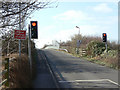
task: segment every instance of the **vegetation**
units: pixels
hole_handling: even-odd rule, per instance
[[[12,62],[10,64],[10,73],[9,77],[10,75],[9,88],[30,88],[31,86],[31,80],[30,73],[31,75],[30,69],[29,62],[28,64],[28,59],[27,55],[23,55],[23,53],[20,58],[18,55],[14,58],[17,58]]]
[[[86,53],[87,57],[88,56],[94,57],[101,54],[105,51],[105,44],[101,42],[97,41],[91,41],[91,42],[87,44]]]
[[[2,56],[3,58],[8,57],[10,58],[13,57],[15,58],[15,60],[10,62],[9,66],[10,70],[9,69],[10,75],[9,73],[10,78],[9,83],[9,88],[31,88],[32,86],[32,79],[33,81],[35,74],[36,76],[36,54],[37,56],[36,52],[37,53],[35,48],[35,44],[32,40],[31,43],[31,50],[32,52],[30,53],[35,53],[32,56],[32,74],[31,76],[30,63],[28,57],[28,48],[27,41],[28,43],[27,39],[28,40],[27,38],[26,40],[22,41],[22,45],[24,45],[24,48],[21,49],[21,56],[20,58],[18,52],[17,54],[18,50],[17,51],[18,47],[14,47],[14,44],[12,43],[10,43],[9,47],[10,45],[10,48],[9,55],[6,54],[8,53],[6,53],[8,49],[7,48],[3,50],[3,56]],[[3,45],[4,47],[4,44]]]
[[[36,10],[53,7],[53,3],[57,3],[56,2],[51,0],[45,1],[41,0],[39,1],[33,0],[29,0],[26,2],[16,2],[13,0],[11,0],[9,3],[9,0],[7,0],[3,2],[0,2],[0,9],[1,7],[0,16],[0,29],[1,27],[0,34],[0,38],[2,38],[2,43],[0,40],[0,45],[2,45],[2,58],[4,59],[6,57],[15,57],[15,60],[12,62],[10,62],[10,88],[30,88],[32,83],[32,80],[36,72],[36,53],[37,53],[35,48],[35,44],[31,39],[31,45],[32,63],[32,76],[30,73],[30,67],[28,57],[28,36],[26,36],[26,40],[21,40],[21,57],[18,56],[18,52],[19,48],[18,49],[19,43],[19,41],[14,39],[13,34],[14,36],[14,29],[26,30],[26,23],[25,23],[28,18],[30,18],[30,15]],[[55,5],[54,7],[56,7]],[[21,20],[20,18],[21,16]]]
[[[91,62],[92,62],[103,65],[116,69],[120,68],[120,64],[118,60],[118,56],[119,56],[118,50],[119,44],[115,43],[117,42],[113,42],[107,41],[108,48],[107,46],[107,52],[106,50],[105,43],[102,42],[102,38],[100,37],[91,36],[73,35],[75,36],[71,37],[71,40],[66,42],[61,42],[60,46],[62,47],[60,48],[64,48],[68,50],[68,52],[75,56],[82,58],[84,58],[90,61]],[[76,53],[77,44],[77,40],[82,40],[82,41],[79,47],[79,54]],[[83,48],[86,51],[84,55],[83,53]]]

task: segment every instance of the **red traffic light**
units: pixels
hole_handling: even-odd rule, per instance
[[[107,42],[107,34],[105,33],[103,33],[102,39],[103,37],[103,42]]]
[[[103,35],[106,36],[106,34]]]
[[[34,39],[38,39],[38,26],[37,28],[38,24],[37,21],[30,21],[31,29],[31,38]]]
[[[36,23],[34,22],[33,21],[32,26],[36,26]]]

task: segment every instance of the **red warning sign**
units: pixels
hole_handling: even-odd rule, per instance
[[[14,33],[14,39],[26,39],[26,31],[24,30],[15,30]]]

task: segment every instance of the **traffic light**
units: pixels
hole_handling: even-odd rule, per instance
[[[32,21],[30,22],[31,24],[31,38],[34,39],[38,39],[38,32],[37,21]]]
[[[103,42],[107,42],[107,34],[105,33],[103,33]]]

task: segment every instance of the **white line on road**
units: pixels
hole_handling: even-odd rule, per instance
[[[83,82],[94,81],[92,82],[97,81],[106,81],[106,79],[100,79],[96,80],[78,80],[66,81],[59,81],[60,83],[69,82]]]
[[[69,83],[72,82],[70,83],[75,82],[93,82],[104,81],[108,81],[116,85],[120,86],[119,84],[109,79],[100,79],[96,80],[78,80],[66,81],[58,81],[61,83]]]
[[[109,79],[108,80],[108,81],[116,85],[120,86],[119,84]]]

